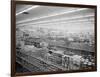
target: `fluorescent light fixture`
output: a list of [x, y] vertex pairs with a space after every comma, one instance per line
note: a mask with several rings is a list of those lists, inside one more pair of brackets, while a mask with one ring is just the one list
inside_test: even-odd
[[80, 11], [82, 10], [86, 10], [88, 8], [81, 8], [83, 9], [78, 9], [69, 11], [65, 12], [67, 11], [61, 13], [57, 13], [50, 15], [45, 16], [36, 18], [24, 20], [23, 20], [15, 23], [17, 24], [27, 22], [40, 19], [45, 18], [56, 16], [63, 15], [63, 14], [67, 14]]
[[[50, 23], [51, 22], [52, 23], [57, 22], [55, 23], [60, 22], [64, 22], [66, 19], [66, 22], [68, 22], [72, 20], [73, 21], [74, 20], [75, 21], [76, 20], [77, 22], [77, 19], [90, 17], [94, 17], [94, 15], [92, 13], [91, 15], [79, 16], [69, 18], [59, 19], [54, 20], [56, 19], [52, 20], [44, 21], [42, 21], [34, 23], [28, 23], [20, 24], [17, 26], [29, 25], [33, 25], [46, 23]], [[88, 19], [87, 18], [87, 20], [88, 20]]]
[[61, 22], [67, 20], [65, 21], [69, 21], [79, 19], [83, 18], [94, 17], [94, 15], [87, 15], [83, 16], [79, 16], [68, 18], [56, 19], [46, 21], [42, 21], [34, 23], [35, 24], [48, 23], [53, 22], [51, 23], [56, 22]]
[[17, 16], [23, 13], [23, 12], [27, 12], [40, 6], [36, 5], [34, 6], [33, 6], [20, 12], [16, 13], [16, 17]]
[[[75, 23], [73, 24], [77, 23], [81, 23], [79, 22], [84, 23], [92, 23], [93, 24], [94, 23], [94, 19], [91, 19], [91, 21], [85, 20], [80, 20], [76, 21], [78, 20], [74, 21], [70, 21], [66, 22], [64, 20], [64, 22], [52, 23], [48, 23], [38, 24], [39, 25], [45, 25], [58, 24], [66, 24]], [[28, 24], [19, 25], [17, 26], [22, 26], [33, 25], [33, 26], [37, 24], [35, 24], [32, 23]]]

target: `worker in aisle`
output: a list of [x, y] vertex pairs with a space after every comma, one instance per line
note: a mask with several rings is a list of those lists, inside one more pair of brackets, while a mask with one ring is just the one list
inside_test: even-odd
[[63, 55], [62, 58], [62, 66], [63, 66], [67, 69], [69, 70], [69, 61], [70, 57], [66, 55]]

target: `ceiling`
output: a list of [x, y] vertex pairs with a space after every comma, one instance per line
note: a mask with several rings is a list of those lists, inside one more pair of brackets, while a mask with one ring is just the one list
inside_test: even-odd
[[63, 30], [67, 30], [71, 32], [80, 31], [92, 31], [93, 33], [94, 29], [94, 11], [95, 13], [94, 9], [88, 8], [69, 7], [65, 7], [51, 6], [34, 5], [28, 5], [22, 4], [24, 5], [17, 4], [16, 7], [16, 23], [17, 27], [26, 27], [24, 28], [32, 30], [32, 26], [33, 28], [36, 27], [41, 27], [55, 29]]

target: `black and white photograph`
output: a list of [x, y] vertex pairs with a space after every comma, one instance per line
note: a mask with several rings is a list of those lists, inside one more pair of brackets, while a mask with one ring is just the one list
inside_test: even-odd
[[96, 41], [95, 36], [96, 38], [95, 31], [95, 8], [84, 7], [64, 6], [53, 6], [49, 5], [29, 4], [16, 4], [16, 49], [16, 73], [35, 73], [55, 72], [59, 71], [63, 72], [64, 71], [68, 72], [68, 71], [87, 70], [91, 70], [95, 68], [96, 68]]

